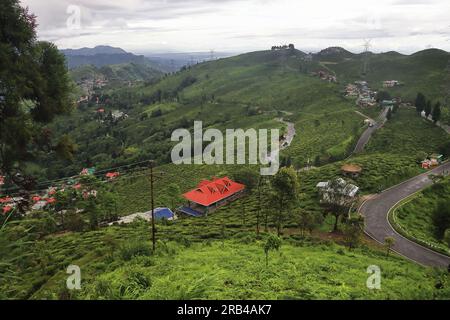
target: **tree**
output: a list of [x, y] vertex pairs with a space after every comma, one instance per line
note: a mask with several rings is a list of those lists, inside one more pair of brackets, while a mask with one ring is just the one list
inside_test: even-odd
[[443, 239], [445, 231], [449, 228], [450, 228], [450, 201], [441, 200], [438, 204], [432, 215], [432, 220], [436, 237], [439, 239]]
[[167, 193], [170, 198], [171, 204], [171, 209], [173, 210], [175, 207], [175, 203], [179, 202], [180, 198], [181, 191], [179, 185], [175, 183], [170, 183], [172, 184], [169, 184], [166, 191]]
[[395, 243], [395, 239], [392, 237], [386, 237], [384, 243], [384, 245], [387, 251], [387, 255], [388, 257], [392, 248]]
[[417, 113], [420, 115], [425, 108], [426, 104], [426, 100], [425, 96], [421, 93], [418, 93], [416, 98], [415, 101], [415, 105]]
[[364, 226], [364, 221], [363, 217], [359, 216], [354, 218], [349, 219], [344, 227], [344, 239], [350, 250], [358, 246], [361, 240], [361, 238]]
[[315, 215], [312, 213], [307, 211], [301, 210], [299, 214], [299, 221], [298, 226], [301, 232], [301, 235], [304, 236], [304, 233], [307, 231], [311, 234], [315, 227], [320, 223], [317, 215]]
[[396, 114], [398, 112], [399, 108], [399, 103], [397, 102], [393, 105], [392, 112], [394, 114]]
[[449, 141], [445, 143], [440, 146], [439, 147], [439, 152], [443, 154], [445, 158], [446, 157], [450, 157], [450, 141]]
[[444, 241], [450, 249], [450, 228], [446, 230], [444, 234]]
[[277, 229], [277, 235], [280, 236], [281, 232], [282, 226], [286, 218], [287, 213], [292, 207], [296, 203], [299, 186], [298, 177], [296, 171], [291, 167], [284, 167], [279, 170], [277, 174], [273, 177], [272, 184], [271, 182], [273, 193], [272, 191], [271, 201], [278, 210], [275, 216], [275, 221]]
[[29, 13], [27, 9], [22, 8], [17, 0], [3, 0], [0, 15], [0, 170], [15, 184], [27, 189], [33, 189], [33, 185], [24, 183], [25, 179], [19, 179], [17, 174], [23, 172], [25, 162], [29, 161], [39, 152], [55, 151], [55, 146], [44, 125], [52, 121], [55, 116], [69, 111], [72, 106], [70, 95], [70, 82], [64, 57], [52, 43], [36, 41], [36, 21], [35, 16]]
[[382, 90], [377, 93], [375, 98], [378, 103], [382, 102], [384, 100], [390, 100], [392, 99], [390, 94], [386, 91], [385, 91]]
[[427, 153], [423, 151], [419, 151], [416, 155], [416, 157], [415, 158], [417, 163], [420, 163], [428, 157], [428, 154]]
[[268, 262], [269, 252], [272, 251], [278, 251], [281, 246], [281, 239], [277, 236], [273, 234], [269, 234], [269, 235], [264, 246], [264, 250], [266, 261], [266, 267], [268, 266]]
[[389, 120], [392, 118], [392, 112], [391, 108], [389, 108], [387, 114], [386, 115], [386, 119]]
[[441, 107], [440, 102], [437, 102], [433, 109], [432, 116], [433, 121], [436, 123], [440, 120], [441, 116]]
[[[257, 189], [258, 195], [257, 200], [258, 198], [258, 206], [256, 214], [256, 233], [257, 237], [259, 237], [260, 229], [260, 222], [263, 209], [262, 202], [262, 200], [265, 195], [266, 188], [267, 184], [266, 180], [262, 174], [259, 178]], [[267, 230], [267, 218], [268, 210], [265, 210], [266, 214], [265, 225], [266, 232]]]
[[432, 104], [430, 100], [428, 100], [426, 104], [424, 109], [426, 118], [430, 117], [429, 116], [432, 112]]

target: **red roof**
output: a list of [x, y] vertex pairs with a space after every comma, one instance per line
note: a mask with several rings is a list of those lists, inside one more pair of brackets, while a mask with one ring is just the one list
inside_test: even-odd
[[107, 178], [113, 180], [111, 179], [115, 179], [115, 178], [119, 177], [120, 173], [118, 172], [108, 172], [106, 175]]
[[227, 198], [245, 189], [245, 185], [237, 183], [231, 180], [227, 177], [216, 179], [212, 181], [204, 180], [200, 182], [197, 188], [184, 194], [183, 196], [190, 201], [199, 204], [203, 206], [209, 206], [217, 202]]
[[12, 198], [7, 196], [8, 197], [0, 198], [0, 203], [8, 203], [12, 201], [13, 200]]

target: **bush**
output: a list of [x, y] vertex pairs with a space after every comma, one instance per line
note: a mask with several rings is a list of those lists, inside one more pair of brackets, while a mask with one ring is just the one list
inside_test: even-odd
[[136, 242], [131, 242], [124, 245], [119, 249], [119, 253], [121, 258], [126, 261], [128, 261], [137, 256], [150, 256], [152, 253], [152, 249], [151, 249], [149, 244], [145, 242], [139, 241], [134, 241]]
[[83, 231], [86, 224], [81, 215], [77, 213], [71, 213], [66, 216], [65, 224], [66, 228], [70, 231], [79, 232]]
[[450, 228], [450, 201], [440, 201], [437, 207], [434, 211], [432, 217], [432, 219], [435, 230], [436, 237], [439, 239], [443, 239], [445, 231]]

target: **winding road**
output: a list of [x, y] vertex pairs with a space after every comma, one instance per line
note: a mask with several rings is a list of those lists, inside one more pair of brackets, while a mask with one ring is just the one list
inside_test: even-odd
[[375, 131], [379, 129], [384, 125], [387, 120], [386, 116], [389, 109], [390, 108], [385, 108], [380, 115], [377, 120], [373, 127], [368, 127], [362, 135], [358, 141], [352, 154], [361, 153]]
[[[388, 220], [388, 213], [394, 206], [404, 199], [415, 193], [424, 189], [433, 183], [429, 176], [430, 174], [441, 175], [450, 171], [450, 161], [425, 173], [412, 178], [400, 184], [390, 188], [363, 203], [358, 211], [365, 217], [365, 230], [366, 234], [383, 245], [386, 237], [392, 237], [396, 240], [392, 249], [398, 254], [424, 266], [439, 267], [447, 268], [450, 264], [450, 257], [444, 255], [422, 246], [404, 237], [395, 231]], [[374, 126], [367, 128], [360, 138], [352, 154], [361, 153], [375, 131], [383, 127], [387, 120], [387, 115], [389, 108], [385, 108], [379, 116]], [[286, 121], [279, 117], [278, 121], [285, 123], [288, 127], [287, 133], [281, 150], [289, 147], [296, 133], [294, 124]]]
[[424, 247], [404, 237], [395, 231], [388, 220], [388, 214], [391, 208], [404, 199], [432, 184], [432, 180], [429, 177], [430, 174], [441, 175], [450, 171], [450, 161], [434, 169], [422, 174], [384, 191], [384, 192], [363, 203], [359, 211], [365, 218], [365, 232], [372, 238], [380, 243], [384, 243], [385, 237], [392, 237], [396, 240], [392, 249], [397, 253], [424, 266], [439, 267], [443, 267], [447, 268], [450, 264], [450, 257], [444, 255]]

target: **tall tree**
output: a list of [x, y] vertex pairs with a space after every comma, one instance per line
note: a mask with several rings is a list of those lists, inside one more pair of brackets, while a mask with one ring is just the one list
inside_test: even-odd
[[429, 116], [432, 112], [432, 102], [429, 100], [428, 100], [425, 106], [425, 110], [424, 108], [426, 118], [430, 117]]
[[[53, 44], [36, 40], [36, 17], [20, 6], [18, 0], [3, 0], [0, 12], [0, 170], [8, 177], [9, 181], [28, 189], [34, 187], [22, 176], [24, 162], [29, 161], [38, 151], [57, 151], [50, 133], [44, 126], [57, 115], [71, 110], [70, 91], [70, 82], [64, 58]], [[60, 143], [59, 150], [70, 150], [70, 148], [63, 148]], [[66, 138], [62, 143], [70, 143]]]
[[386, 115], [386, 119], [389, 120], [392, 118], [392, 110], [393, 109], [389, 108], [387, 114]]
[[386, 254], [388, 257], [392, 248], [395, 243], [395, 239], [392, 237], [386, 237], [384, 243], [384, 245], [386, 249]]
[[420, 115], [421, 113], [425, 108], [426, 104], [426, 100], [425, 96], [421, 93], [418, 93], [415, 101], [415, 105], [417, 113]]
[[364, 219], [361, 217], [356, 217], [349, 219], [344, 227], [344, 238], [346, 243], [349, 247], [350, 250], [356, 247], [360, 244], [364, 226]]
[[278, 237], [281, 233], [282, 226], [293, 206], [296, 203], [299, 186], [298, 177], [296, 171], [291, 167], [285, 167], [280, 169], [278, 173], [273, 177], [272, 184], [272, 188], [273, 192], [271, 201], [276, 208], [277, 208], [277, 212], [275, 216], [275, 222], [277, 229]]
[[441, 117], [441, 106], [440, 102], [437, 102], [434, 107], [433, 109], [432, 116], [433, 120], [435, 123], [439, 121]]
[[314, 213], [302, 210], [300, 210], [299, 215], [298, 226], [301, 232], [301, 235], [304, 236], [306, 231], [310, 233], [311, 234], [315, 227], [321, 223], [321, 218], [320, 220], [321, 215], [315, 215]]

